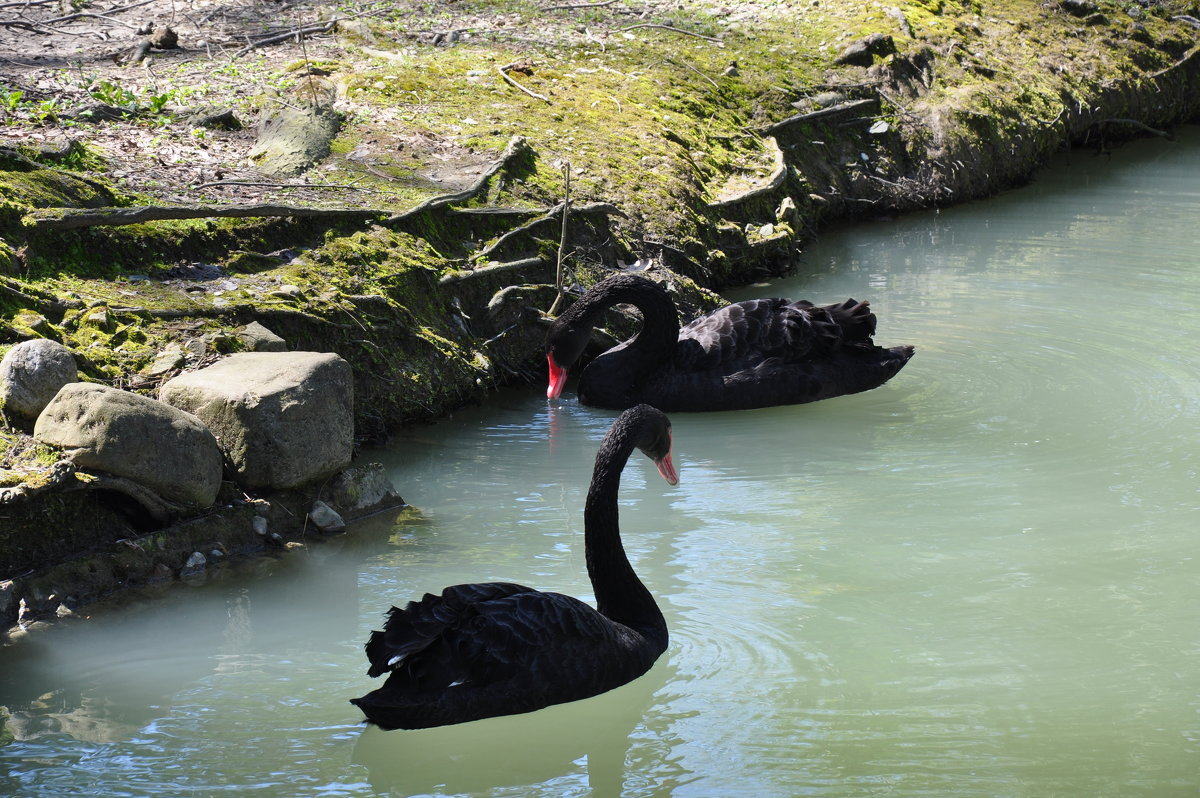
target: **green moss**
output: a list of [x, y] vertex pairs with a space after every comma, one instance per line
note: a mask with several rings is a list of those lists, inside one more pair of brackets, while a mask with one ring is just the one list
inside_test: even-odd
[[[737, 282], [756, 270], [785, 268], [800, 229], [817, 224], [831, 203], [810, 199], [810, 194], [853, 195], [864, 181], [857, 153], [867, 152], [886, 179], [931, 174], [930, 152], [977, 153], [988, 176], [961, 193], [982, 193], [1019, 178], [1067, 135], [1070, 102], [1115, 104], [1106, 87], [1143, 69], [1167, 67], [1188, 45], [1168, 17], [1188, 11], [1183, 3], [1160, 3], [1140, 16], [1136, 42], [1124, 33], [1133, 22], [1124, 3], [1101, 2], [1110, 24], [1091, 26], [1037, 0], [905, 0], [888, 4], [824, 3], [803, 9], [764, 3], [748, 18], [686, 1], [645, 21], [678, 27], [616, 30], [610, 9], [541, 11], [535, 1], [463, 0], [450, 6], [427, 4], [421, 14], [374, 18], [349, 38], [344, 58], [291, 62], [271, 73], [276, 86], [305, 66], [320, 66], [343, 95], [351, 112], [321, 178], [363, 189], [342, 198], [400, 212], [464, 184], [500, 154], [513, 134], [526, 136], [531, 150], [462, 207], [548, 208], [563, 198], [569, 163], [573, 200], [615, 202], [624, 213], [595, 234], [609, 247], [596, 259], [653, 254], [670, 246], [710, 285]], [[323, 222], [206, 220], [44, 233], [21, 226], [29, 208], [129, 202], [91, 177], [61, 169], [32, 171], [23, 159], [0, 160], [0, 269], [80, 306], [99, 302], [109, 309], [108, 326], [85, 324], [82, 309], [21, 308], [4, 298], [10, 334], [58, 336], [86, 356], [90, 375], [105, 379], [150, 360], [161, 345], [189, 334], [211, 336], [260, 315], [296, 346], [334, 347], [378, 377], [379, 384], [365, 389], [389, 424], [464, 399], [492, 381], [494, 364], [473, 337], [453, 291], [437, 280], [483, 259], [482, 248], [512, 229], [513, 221], [429, 211], [396, 224], [327, 226]], [[856, 99], [877, 84], [884, 87], [879, 116], [890, 124], [888, 136], [868, 136], [868, 120], [811, 125], [785, 143], [791, 167], [785, 188], [798, 209], [795, 221], [774, 218], [782, 193], [718, 211], [706, 205], [765, 180], [772, 164], [761, 131], [797, 111], [793, 104], [832, 88]], [[465, 16], [503, 9], [509, 29], [593, 20], [608, 36], [521, 38], [478, 28], [452, 47], [431, 47], [397, 35], [457, 29]], [[834, 56], [853, 39], [876, 31], [893, 35], [899, 49], [867, 72], [833, 66]], [[212, 263], [237, 280], [235, 288], [186, 294], [166, 279], [180, 261]], [[505, 248], [552, 262], [557, 256], [557, 230], [538, 230]], [[212, 68], [214, 77], [267, 72], [269, 63], [258, 57]], [[185, 332], [149, 312], [197, 313]], [[363, 146], [390, 156], [368, 168], [356, 155]], [[540, 99], [505, 81], [498, 67], [521, 64], [506, 74]], [[380, 51], [398, 41], [390, 55], [365, 56], [360, 44]], [[930, 64], [918, 80], [904, 74], [906, 66]], [[268, 253], [285, 247], [301, 254], [285, 261]], [[16, 320], [16, 310], [37, 311], [41, 321]], [[282, 283], [300, 287], [296, 297], [277, 294]], [[439, 170], [462, 173], [458, 182], [442, 182]], [[77, 168], [97, 169], [100, 163], [82, 159]]]

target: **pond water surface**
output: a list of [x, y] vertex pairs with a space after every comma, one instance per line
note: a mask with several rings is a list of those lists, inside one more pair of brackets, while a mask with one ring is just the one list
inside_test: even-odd
[[680, 485], [668, 487], [642, 457], [631, 462], [622, 485], [622, 527], [631, 559], [665, 611], [673, 641], [648, 675], [604, 696], [524, 715], [426, 731], [385, 733], [365, 726], [347, 699], [372, 689], [361, 646], [388, 606], [461, 581], [507, 580], [590, 598], [582, 548], [582, 505], [595, 449], [614, 413], [544, 400], [541, 386], [503, 393], [490, 405], [402, 435], [379, 458], [421, 518], [396, 525], [380, 517], [335, 541], [286, 558], [54, 629], [0, 652], [0, 702], [10, 714], [0, 742], [0, 794], [28, 796], [327, 796], [455, 794], [490, 796], [1193, 796], [1200, 792], [1200, 237], [1200, 131], [1191, 127], [1176, 141], [1139, 142], [1104, 157], [1075, 152], [1027, 187], [992, 200], [827, 234], [804, 253], [795, 276], [730, 294], [871, 299], [880, 317], [879, 342], [916, 344], [919, 353], [891, 383], [869, 393], [801, 406], [722, 414], [673, 415]]

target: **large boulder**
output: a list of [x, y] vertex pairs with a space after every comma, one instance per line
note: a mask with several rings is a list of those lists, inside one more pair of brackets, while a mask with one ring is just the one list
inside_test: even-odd
[[123, 477], [150, 489], [163, 499], [184, 509], [198, 509], [212, 506], [222, 480], [222, 455], [213, 434], [194, 416], [179, 409], [140, 395], [106, 386], [86, 383], [70, 383], [63, 386], [38, 417], [34, 429], [34, 438], [43, 443], [69, 450], [69, 456], [78, 467]]
[[76, 362], [70, 349], [55, 341], [46, 339], [34, 339], [15, 344], [0, 361], [0, 405], [5, 411], [31, 420], [36, 418], [64, 385], [78, 379]]
[[173, 378], [162, 386], [159, 396], [164, 402], [198, 416], [214, 433], [238, 482], [244, 486], [273, 489], [293, 488], [329, 477], [350, 464], [353, 444], [353, 377], [349, 363], [335, 354], [308, 352], [246, 352], [229, 356], [211, 366]]

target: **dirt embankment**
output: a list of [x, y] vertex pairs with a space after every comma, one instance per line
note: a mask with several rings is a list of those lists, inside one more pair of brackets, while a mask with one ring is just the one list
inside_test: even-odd
[[[296, 348], [338, 352], [355, 366], [358, 436], [365, 441], [484, 398], [500, 384], [541, 379], [541, 339], [560, 261], [570, 287], [640, 259], [664, 271], [696, 308], [714, 300], [704, 291], [787, 270], [807, 241], [831, 221], [885, 215], [980, 197], [1026, 180], [1051, 152], [1072, 145], [1103, 146], [1129, 136], [1160, 135], [1200, 114], [1200, 7], [1184, 0], [919, 1], [864, 3], [853, 0], [614, 0], [600, 3], [388, 2], [357, 4], [353, 13], [320, 3], [195, 0], [65, 8], [36, 0], [0, 11], [0, 348], [36, 334], [57, 339], [75, 351], [85, 378], [151, 394], [171, 374], [151, 367], [171, 344], [186, 353], [177, 370], [201, 367], [240, 345], [232, 330], [257, 320]], [[74, 556], [90, 549], [111, 563], [141, 535], [116, 512], [90, 513], [53, 496], [3, 507], [13, 537], [44, 533], [47, 506], [64, 525], [83, 517], [97, 529], [63, 535], [57, 569], [79, 568]], [[307, 169], [272, 166], [264, 132], [292, 129], [309, 117], [334, 136]], [[25, 479], [54, 458], [31, 444], [19, 424], [4, 427], [3, 484]], [[117, 567], [89, 595], [138, 579]]]

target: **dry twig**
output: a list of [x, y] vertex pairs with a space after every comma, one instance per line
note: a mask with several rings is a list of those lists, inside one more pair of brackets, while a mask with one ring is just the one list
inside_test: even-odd
[[119, 226], [154, 221], [191, 219], [215, 217], [232, 218], [265, 217], [319, 217], [371, 219], [384, 215], [388, 211], [378, 210], [315, 208], [265, 204], [218, 206], [190, 204], [168, 206], [106, 207], [68, 211], [61, 209], [36, 209], [26, 217], [35, 227], [45, 230], [62, 230], [96, 226]]
[[667, 30], [691, 36], [715, 43], [724, 44], [721, 39], [697, 33], [669, 25], [652, 23], [638, 23], [617, 29], [618, 33], [640, 28], [650, 28]]
[[529, 148], [527, 141], [523, 136], [513, 136], [499, 159], [492, 164], [470, 187], [461, 191], [432, 198], [405, 212], [391, 216], [388, 222], [396, 222], [430, 209], [451, 203], [466, 200], [475, 196], [486, 184], [489, 179], [500, 171], [512, 160]]
[[562, 219], [560, 239], [556, 264], [556, 298], [549, 311], [549, 315], [557, 315], [557, 310], [563, 299], [564, 273], [563, 267], [571, 205], [571, 169], [570, 164], [568, 160], [564, 165], [565, 188], [564, 193], [564, 199], [562, 203]]
[[719, 89], [719, 84], [707, 75], [694, 67], [684, 62], [677, 61], [673, 59], [665, 59], [667, 63], [677, 66], [681, 66], [693, 72], [708, 82], [713, 86]]
[[842, 117], [853, 111], [870, 105], [877, 104], [878, 100], [867, 97], [867, 99], [854, 100], [820, 109], [815, 111], [797, 114], [770, 125], [760, 131], [765, 135], [773, 135], [792, 125], [805, 122]]
[[445, 285], [479, 277], [483, 277], [541, 265], [545, 263], [543, 258], [537, 256], [511, 262], [494, 264], [471, 270], [461, 270], [448, 273], [439, 278], [439, 284]]
[[67, 22], [82, 18], [91, 18], [104, 19], [136, 30], [140, 26], [113, 18], [113, 15], [149, 4], [154, 0], [142, 0], [125, 6], [114, 8], [102, 13], [78, 12], [46, 20], [42, 20], [40, 24], [45, 25], [53, 25], [59, 23]]
[[292, 29], [282, 33], [251, 42], [234, 54], [235, 58], [242, 56], [254, 49], [298, 37], [302, 38], [317, 33], [326, 33], [333, 29], [339, 22], [347, 17], [337, 17], [321, 24]]
[[546, 97], [531, 90], [525, 87], [514, 79], [508, 74], [508, 70], [512, 69], [516, 64], [516, 62], [497, 67], [497, 70], [504, 80], [513, 86], [529, 96], [543, 101], [549, 104], [550, 100]]
[[1169, 132], [1151, 127], [1138, 120], [1126, 118], [1107, 118], [1098, 120], [1093, 125], [1098, 126], [1108, 124], [1120, 124], [1129, 125], [1148, 133], [1169, 139], [1173, 137]]
[[597, 2], [577, 4], [565, 4], [545, 7], [540, 10], [546, 12], [558, 10], [576, 10], [583, 9], [604, 7], [612, 5], [618, 0], [604, 0], [601, 2]]

